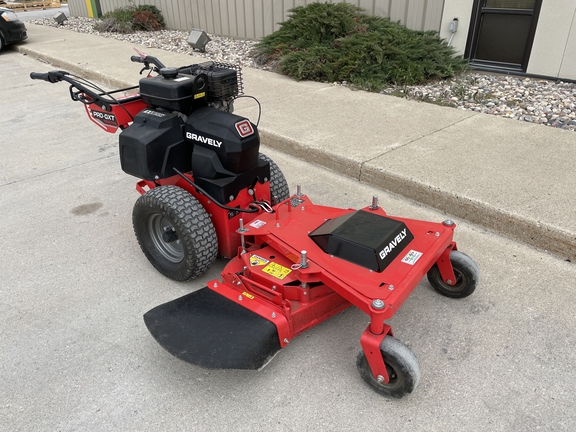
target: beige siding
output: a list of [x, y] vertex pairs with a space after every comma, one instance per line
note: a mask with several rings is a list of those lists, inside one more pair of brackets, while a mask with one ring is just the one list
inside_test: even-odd
[[533, 45], [527, 70], [528, 73], [547, 76], [560, 77], [566, 79], [576, 79], [576, 63], [574, 53], [576, 46], [576, 6], [573, 0], [556, 0], [553, 5], [548, 2], [543, 2], [539, 18]]
[[68, 2], [69, 7], [69, 11], [72, 17], [73, 16], [84, 17], [88, 17], [88, 12], [87, 7], [85, 1], [79, 0], [72, 0]]
[[[210, 33], [241, 38], [258, 39], [277, 30], [280, 22], [286, 21], [290, 15], [288, 11], [292, 8], [323, 0], [134, 0], [133, 4], [147, 4], [157, 6], [162, 12], [168, 28], [187, 30], [194, 28], [200, 28]], [[439, 31], [444, 0], [328, 0], [332, 3], [345, 2], [359, 6], [369, 14], [377, 16], [388, 17], [393, 21], [399, 21], [414, 30], [432, 30]], [[71, 16], [87, 16], [86, 0], [68, 0]], [[130, 4], [129, 0], [100, 0], [102, 12], [105, 13]]]

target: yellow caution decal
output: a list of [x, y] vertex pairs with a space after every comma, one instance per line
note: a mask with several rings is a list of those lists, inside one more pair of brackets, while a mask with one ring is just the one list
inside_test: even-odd
[[279, 264], [272, 262], [270, 262], [267, 266], [262, 269], [262, 271], [280, 280], [284, 279], [287, 275], [291, 273], [292, 270]]
[[268, 264], [270, 261], [262, 257], [255, 254], [252, 254], [249, 260], [251, 266], [262, 266]]

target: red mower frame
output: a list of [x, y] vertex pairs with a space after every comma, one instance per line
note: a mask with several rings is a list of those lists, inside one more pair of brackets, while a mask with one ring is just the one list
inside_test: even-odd
[[[395, 338], [389, 320], [425, 276], [435, 290], [446, 297], [463, 298], [473, 293], [479, 280], [479, 269], [472, 259], [458, 250], [454, 238], [455, 223], [449, 220], [440, 223], [390, 216], [380, 207], [375, 195], [370, 205], [358, 210], [315, 205], [300, 189], [290, 196], [282, 173], [270, 159], [257, 153], [258, 162], [240, 175], [259, 173], [225, 203], [219, 202], [199, 186], [193, 170], [181, 172], [171, 165], [170, 175], [154, 178], [143, 175], [135, 185], [139, 195], [133, 214], [134, 228], [143, 252], [159, 271], [176, 280], [187, 280], [202, 274], [213, 262], [217, 254], [229, 260], [219, 278], [209, 281], [206, 287], [149, 311], [144, 317], [148, 329], [163, 347], [178, 358], [209, 368], [261, 369], [280, 349], [289, 345], [295, 337], [353, 305], [368, 315], [369, 323], [361, 336], [356, 365], [363, 380], [381, 395], [399, 398], [411, 393], [417, 386], [420, 376], [418, 360], [409, 348]], [[236, 126], [240, 141], [247, 136], [257, 137], [257, 126], [231, 113], [219, 114], [201, 103], [186, 116], [145, 101], [138, 92], [138, 86], [107, 92], [86, 81], [61, 70], [45, 73], [32, 73], [31, 78], [53, 82], [68, 81], [72, 100], [84, 103], [89, 120], [108, 133], [129, 129], [136, 117], [145, 113], [158, 117], [187, 117], [178, 125], [177, 133], [184, 134], [194, 110], [200, 109], [227, 124]], [[140, 54], [131, 59], [161, 74], [162, 78], [187, 80], [192, 66], [175, 69], [165, 68], [157, 59]], [[194, 77], [194, 100], [207, 99], [203, 85], [208, 76], [203, 73]], [[172, 266], [186, 270], [180, 273], [166, 269]], [[194, 263], [194, 269], [188, 269], [184, 258]], [[245, 135], [239, 125], [247, 126], [250, 132]], [[171, 252], [181, 249], [183, 258]], [[262, 172], [269, 172], [269, 177], [259, 178]], [[163, 254], [163, 265], [155, 257]], [[282, 181], [287, 193], [278, 188]], [[163, 102], [157, 94], [153, 100]]]

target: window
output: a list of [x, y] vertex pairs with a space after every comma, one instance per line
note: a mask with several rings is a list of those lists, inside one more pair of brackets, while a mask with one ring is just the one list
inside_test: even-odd
[[535, 6], [535, 0], [486, 0], [484, 8], [497, 8], [520, 9], [528, 9], [533, 10]]

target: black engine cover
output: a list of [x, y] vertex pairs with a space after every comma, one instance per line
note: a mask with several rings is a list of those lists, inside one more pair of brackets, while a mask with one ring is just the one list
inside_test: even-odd
[[259, 137], [256, 125], [252, 124], [246, 118], [209, 107], [204, 107], [193, 112], [189, 117], [185, 126], [185, 138], [196, 147], [202, 147], [214, 152], [217, 156], [224, 169], [233, 174], [241, 174], [253, 168], [258, 163], [259, 145]]
[[263, 183], [270, 178], [270, 168], [268, 163], [263, 160], [259, 160], [259, 148], [260, 142], [257, 127], [246, 118], [205, 106], [195, 111], [189, 116], [185, 126], [185, 136], [188, 143], [194, 147], [192, 159], [192, 169], [194, 181], [216, 200], [222, 203], [227, 203], [234, 199], [242, 189], [255, 185], [256, 182]]
[[309, 235], [322, 250], [327, 253], [372, 270], [380, 272], [384, 270], [402, 251], [411, 242], [414, 237], [404, 223], [396, 220], [362, 210], [358, 210], [340, 217], [328, 220]]
[[165, 178], [175, 175], [173, 167], [183, 172], [187, 172], [192, 169], [191, 158], [193, 146], [185, 142], [183, 138], [183, 123], [179, 115], [149, 109], [145, 109], [135, 116], [133, 124], [120, 133], [119, 140], [121, 166], [124, 172], [145, 180], [153, 180]]

